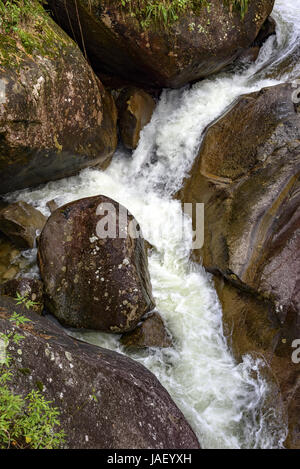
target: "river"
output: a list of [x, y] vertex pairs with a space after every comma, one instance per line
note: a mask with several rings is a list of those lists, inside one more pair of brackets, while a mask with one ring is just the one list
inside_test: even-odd
[[[163, 350], [151, 349], [147, 351], [128, 354], [153, 372], [167, 389], [196, 432], [203, 448], [277, 448], [282, 446], [287, 432], [278, 406], [273, 409], [268, 402], [270, 387], [262, 372], [264, 365], [262, 360], [244, 356], [242, 364], [236, 363], [224, 337], [222, 325], [222, 311], [210, 277], [201, 266], [193, 264], [190, 260], [192, 233], [190, 219], [184, 217], [184, 237], [180, 228], [183, 217], [180, 203], [172, 198], [188, 173], [197, 154], [205, 128], [223, 113], [240, 95], [300, 77], [300, 68], [298, 62], [298, 45], [300, 37], [300, 0], [277, 0], [273, 14], [277, 24], [277, 36], [269, 38], [262, 49], [256, 63], [246, 67], [237, 67], [180, 90], [164, 90], [149, 125], [143, 130], [139, 145], [132, 156], [119, 148], [109, 168], [104, 172], [94, 169], [84, 170], [77, 176], [50, 183], [37, 189], [23, 191], [9, 195], [9, 200], [25, 200], [49, 215], [46, 202], [54, 198], [59, 205], [84, 197], [104, 194], [125, 205], [139, 221], [146, 239], [155, 247], [149, 258], [149, 266], [156, 305], [174, 338], [175, 348]], [[76, 334], [82, 339], [122, 353], [127, 353], [119, 343], [118, 336], [88, 331]]]

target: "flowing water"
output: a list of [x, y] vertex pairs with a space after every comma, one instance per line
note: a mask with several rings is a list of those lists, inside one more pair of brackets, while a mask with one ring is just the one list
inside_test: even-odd
[[[192, 426], [204, 448], [274, 448], [281, 447], [286, 436], [286, 430], [278, 405], [274, 410], [268, 401], [271, 386], [263, 376], [264, 361], [245, 356], [242, 363], [237, 364], [233, 358], [223, 335], [221, 307], [210, 279], [201, 266], [195, 265], [189, 261], [192, 239], [191, 223], [188, 217], [183, 218], [180, 203], [171, 197], [181, 186], [184, 178], [188, 173], [199, 148], [204, 129], [241, 95], [300, 76], [297, 59], [300, 30], [300, 0], [277, 0], [273, 15], [277, 22], [277, 38], [273, 37], [266, 42], [255, 65], [236, 68], [180, 90], [164, 90], [151, 122], [143, 131], [139, 145], [132, 157], [121, 149], [117, 152], [109, 169], [104, 172], [92, 169], [82, 171], [78, 176], [51, 183], [31, 191], [23, 191], [9, 196], [10, 200], [20, 199], [31, 203], [48, 215], [46, 202], [54, 198], [59, 205], [84, 197], [102, 194], [109, 196], [126, 206], [139, 221], [146, 239], [155, 247], [149, 259], [149, 266], [157, 307], [174, 337], [175, 347], [171, 349], [133, 353], [129, 355], [151, 370], [168, 390]], [[82, 339], [123, 353], [128, 353], [119, 345], [118, 336], [88, 331], [76, 334]], [[182, 219], [185, 227], [184, 237], [180, 228]], [[290, 66], [283, 68], [281, 64], [286, 61]]]

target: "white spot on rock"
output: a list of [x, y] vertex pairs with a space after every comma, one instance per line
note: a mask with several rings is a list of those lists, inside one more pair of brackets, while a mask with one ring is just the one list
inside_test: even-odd
[[72, 356], [70, 352], [66, 351], [65, 354], [66, 357], [68, 361], [72, 361]]
[[7, 100], [6, 91], [7, 81], [3, 79], [0, 79], [0, 104], [5, 104]]
[[42, 76], [36, 81], [38, 82], [34, 85], [32, 93], [35, 98], [37, 99], [39, 98], [39, 94], [42, 88], [42, 87], [45, 82], [45, 78]]

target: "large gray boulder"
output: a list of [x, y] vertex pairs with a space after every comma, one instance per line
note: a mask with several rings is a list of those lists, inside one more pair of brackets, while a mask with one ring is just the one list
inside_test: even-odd
[[[61, 428], [66, 434], [66, 447], [73, 449], [181, 449], [200, 448], [197, 438], [181, 412], [174, 403], [168, 393], [160, 384], [153, 374], [141, 365], [123, 355], [104, 349], [78, 342], [66, 335], [63, 330], [46, 317], [42, 317], [16, 306], [14, 300], [6, 297], [0, 297], [0, 332], [8, 333], [15, 327], [15, 332], [25, 336], [16, 348], [12, 346], [10, 352], [13, 356], [12, 369], [12, 390], [24, 396], [33, 389], [42, 389], [46, 399], [52, 401], [59, 408]], [[13, 310], [25, 315], [32, 321], [17, 327], [9, 320]]]
[[[130, 226], [134, 227], [137, 223], [133, 216], [123, 207], [113, 200], [104, 196], [98, 196], [77, 200], [58, 209], [50, 216], [40, 237], [38, 249], [38, 260], [41, 274], [45, 287], [47, 307], [64, 324], [71, 327], [94, 329], [109, 332], [120, 333], [132, 330], [138, 323], [143, 315], [154, 308], [145, 243], [142, 237], [131, 237]], [[107, 206], [115, 212], [111, 214], [112, 228], [116, 230], [112, 237], [102, 238], [98, 236], [98, 223], [106, 224], [107, 219], [106, 210]], [[123, 226], [119, 213], [120, 209], [127, 216]], [[99, 211], [103, 211], [102, 216]]]
[[91, 2], [87, 0], [48, 0], [48, 3], [60, 25], [75, 39], [89, 57], [95, 71], [101, 74], [118, 76], [129, 82], [139, 83], [152, 88], [171, 87], [180, 87], [188, 82], [202, 78], [218, 71], [233, 61], [246, 49], [251, 45], [258, 35], [263, 24], [272, 11], [274, 0], [251, 0], [246, 14], [243, 19], [239, 8], [231, 8], [228, 0], [212, 0], [199, 6], [200, 2], [189, 2], [189, 6], [175, 10], [178, 19], [174, 21], [174, 4], [169, 0], [164, 2], [164, 7], [168, 9], [167, 20], [160, 15], [161, 21], [144, 21], [147, 17], [149, 2], [122, 2], [118, 0], [98, 0]]
[[15, 29], [0, 35], [0, 194], [24, 188], [75, 174], [82, 168], [98, 165], [106, 167], [109, 163], [117, 144], [116, 120], [117, 116], [114, 100], [95, 75], [78, 47], [57, 25], [35, 0], [32, 0], [33, 14], [22, 19], [22, 25], [18, 24]]
[[25, 249], [30, 249], [34, 248], [38, 234], [42, 231], [47, 219], [41, 212], [30, 205], [22, 201], [19, 201], [7, 206], [0, 211], [0, 231], [6, 235], [17, 247]]

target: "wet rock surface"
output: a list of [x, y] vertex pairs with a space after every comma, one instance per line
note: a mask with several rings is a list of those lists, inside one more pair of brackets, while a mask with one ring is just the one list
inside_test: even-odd
[[239, 11], [231, 11], [223, 0], [215, 0], [210, 3], [210, 9], [204, 6], [196, 8], [194, 12], [188, 11], [180, 13], [178, 21], [172, 24], [157, 23], [143, 29], [138, 18], [121, 7], [119, 1], [104, 0], [91, 3], [85, 0], [65, 2], [64, 0], [49, 0], [49, 4], [58, 22], [71, 35], [75, 36], [78, 42], [87, 53], [96, 72], [119, 76], [131, 82], [157, 88], [168, 87], [180, 87], [187, 83], [209, 75], [218, 71], [235, 60], [239, 55], [253, 43], [265, 21], [271, 12], [274, 4], [274, 0], [262, 0], [258, 2], [249, 2], [249, 9], [243, 20]]
[[74, 449], [196, 449], [200, 447], [196, 436], [180, 411], [154, 375], [141, 365], [123, 355], [101, 348], [81, 343], [70, 338], [56, 325], [44, 317], [40, 317], [16, 305], [14, 301], [5, 297], [0, 297], [0, 331], [8, 333], [14, 326], [9, 319], [13, 311], [26, 315], [32, 321], [14, 329], [25, 338], [18, 347], [22, 349], [22, 355], [12, 348], [13, 362], [12, 388], [15, 392], [25, 395], [34, 388], [38, 389], [43, 388], [43, 393], [47, 400], [52, 400], [60, 411], [61, 429], [66, 432], [66, 447]]
[[[39, 266], [45, 287], [47, 308], [66, 326], [99, 330], [118, 333], [132, 330], [138, 323], [143, 315], [153, 308], [152, 288], [148, 271], [148, 262], [143, 237], [130, 237], [130, 229], [135, 229], [137, 222], [130, 213], [124, 223], [119, 217], [120, 209], [127, 216], [126, 209], [113, 200], [103, 196], [97, 196], [76, 201], [59, 208], [50, 217], [40, 237], [38, 255]], [[99, 238], [97, 234], [99, 223], [106, 226], [107, 220], [107, 207], [112, 215], [109, 223], [113, 230], [112, 237]]]
[[16, 277], [19, 272], [20, 272], [21, 268], [25, 266], [25, 259], [21, 259], [21, 250], [17, 248], [13, 244], [9, 239], [4, 236], [0, 235], [0, 283], [5, 282], [12, 279]]
[[34, 248], [37, 236], [42, 230], [47, 220], [47, 218], [39, 211], [30, 205], [22, 201], [20, 201], [7, 206], [0, 211], [0, 231], [6, 235], [14, 244], [16, 246], [22, 249], [30, 249]]
[[182, 199], [186, 202], [204, 202], [206, 206], [206, 242], [201, 252], [194, 252], [197, 259], [202, 254], [204, 265], [208, 270], [218, 268], [224, 274], [232, 272], [243, 282], [256, 289], [261, 283], [256, 274], [261, 271], [270, 260], [268, 252], [276, 252], [276, 239], [285, 232], [295, 232], [286, 222], [294, 226], [297, 218], [300, 159], [299, 155], [300, 117], [296, 106], [292, 100], [293, 88], [288, 84], [263, 89], [259, 92], [241, 97], [229, 112], [208, 129], [194, 166], [181, 194]]
[[239, 57], [236, 62], [237, 64], [241, 62], [244, 63], [254, 63], [258, 57], [260, 52], [261, 48], [268, 39], [272, 36], [276, 35], [276, 22], [272, 17], [268, 17], [261, 29], [258, 35], [254, 41], [249, 48], [244, 50]]
[[293, 87], [287, 84], [269, 88], [241, 97], [228, 113], [208, 128], [197, 160], [180, 196], [184, 202], [205, 202], [205, 243], [203, 249], [193, 253], [194, 259], [203, 261], [205, 268], [215, 274], [217, 289], [222, 303], [227, 334], [232, 337], [232, 345], [237, 357], [249, 352], [259, 353], [266, 357], [278, 381], [289, 416], [290, 433], [288, 443], [290, 447], [300, 447], [299, 411], [297, 411], [299, 364], [292, 363], [293, 341], [300, 338], [300, 256], [300, 219], [299, 202], [300, 148], [300, 119], [299, 110], [292, 99]]
[[50, 210], [51, 214], [58, 208], [58, 206], [55, 200], [54, 199], [49, 201], [48, 201], [46, 205], [49, 210]]
[[122, 140], [126, 148], [133, 150], [138, 146], [141, 131], [150, 121], [155, 108], [155, 101], [150, 95], [142, 90], [135, 88], [128, 88], [121, 91], [117, 101], [117, 105], [119, 117], [119, 127]]
[[139, 349], [150, 347], [167, 348], [172, 346], [172, 340], [170, 335], [167, 331], [161, 316], [156, 312], [150, 314], [131, 332], [122, 335], [121, 339], [121, 343], [128, 348]]

